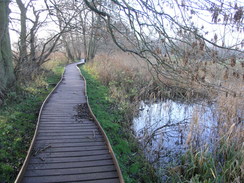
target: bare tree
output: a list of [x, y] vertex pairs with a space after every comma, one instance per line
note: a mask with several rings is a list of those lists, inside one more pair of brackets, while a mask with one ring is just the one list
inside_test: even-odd
[[70, 31], [65, 34], [63, 34], [62, 39], [63, 44], [66, 50], [67, 57], [71, 60], [80, 59], [82, 51], [84, 56], [87, 60], [91, 60], [95, 55], [99, 47], [99, 44], [104, 35], [103, 30], [104, 32], [105, 22], [98, 15], [85, 6], [84, 2], [81, 2], [73, 0], [62, 1], [54, 0], [50, 0], [52, 5], [56, 10], [52, 12], [55, 12], [58, 19], [60, 29], [66, 21], [66, 20], [71, 14], [75, 12], [77, 16], [70, 22], [69, 27]]
[[[42, 31], [40, 30], [53, 20], [52, 15], [53, 14], [49, 14], [49, 9], [41, 8], [36, 8], [35, 4], [31, 0], [25, 3], [21, 0], [15, 0], [18, 6], [20, 11], [20, 20], [16, 20], [20, 22], [20, 29], [19, 36], [20, 34], [19, 48], [19, 52], [16, 56], [16, 64], [15, 69], [16, 75], [18, 80], [26, 81], [26, 76], [31, 76], [35, 77], [39, 70], [42, 64], [49, 60], [50, 54], [55, 50], [56, 46], [60, 43], [59, 41], [62, 35], [69, 30], [68, 26], [71, 21], [75, 16], [74, 13], [70, 16], [59, 30], [54, 28], [53, 33], [48, 36], [50, 37], [39, 39], [38, 34]], [[32, 18], [27, 17], [27, 12], [32, 12]]]
[[[61, 36], [61, 41], [65, 49], [66, 53], [68, 59], [72, 61], [76, 59], [80, 59], [81, 55], [81, 50], [80, 45], [76, 45], [80, 42], [80, 37], [77, 31], [75, 31], [77, 27], [78, 21], [77, 23], [77, 18], [82, 10], [82, 7], [78, 6], [81, 4], [76, 1], [72, 0], [63, 1], [55, 0], [47, 0], [45, 1], [47, 8], [48, 6], [49, 13], [56, 17], [57, 21], [53, 19], [53, 21], [55, 21], [61, 31], [65, 26], [67, 31]], [[71, 19], [73, 20], [68, 22], [68, 20], [71, 20]]]
[[[226, 45], [226, 33], [232, 33], [241, 35], [243, 30], [243, 22], [244, 16], [242, 3], [238, 1], [234, 3], [221, 1], [204, 0], [197, 1], [193, 0], [189, 1], [176, 1], [172, 0], [168, 1], [138, 0], [129, 1], [127, 0], [110, 0], [105, 3], [98, 0], [83, 0], [91, 10], [95, 12], [105, 21], [114, 42], [121, 50], [135, 54], [147, 61], [156, 72], [156, 76], [163, 86], [168, 87], [170, 82], [173, 90], [182, 86], [182, 90], [190, 91], [195, 90], [194, 85], [201, 85], [214, 90], [220, 90], [229, 92], [235, 96], [235, 93], [217, 82], [215, 83], [209, 82], [206, 78], [207, 68], [199, 75], [199, 68], [204, 64], [211, 62], [224, 67], [229, 67], [229, 61], [230, 57], [224, 59], [219, 56], [219, 50], [225, 50], [225, 52], [234, 52], [243, 58], [243, 39], [238, 39], [230, 44]], [[216, 26], [223, 31], [223, 36], [209, 33], [209, 29], [204, 27], [204, 25], [208, 25], [212, 27]], [[125, 27], [129, 27], [129, 34], [124, 30], [117, 26], [114, 22], [119, 22]], [[114, 7], [111, 13], [111, 3]], [[201, 17], [202, 13], [208, 17]], [[199, 22], [205, 22], [201, 26]], [[233, 36], [239, 38], [241, 36]], [[208, 58], [209, 60], [203, 59]]]

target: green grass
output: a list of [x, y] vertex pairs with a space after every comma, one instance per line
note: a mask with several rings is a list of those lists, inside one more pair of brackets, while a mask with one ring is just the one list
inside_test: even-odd
[[15, 179], [19, 171], [24, 160], [35, 130], [38, 115], [40, 107], [43, 101], [52, 89], [54, 86], [53, 84], [58, 82], [63, 71], [63, 67], [56, 67], [53, 71], [48, 73], [45, 77], [43, 76], [39, 78], [36, 82], [29, 85], [30, 86], [19, 87], [14, 90], [8, 92], [4, 104], [0, 109], [0, 182], [14, 182]]
[[107, 135], [110, 141], [117, 158], [123, 174], [124, 179], [126, 183], [136, 183], [143, 182], [148, 183], [153, 182], [157, 182], [157, 178], [153, 169], [146, 160], [141, 151], [136, 140], [132, 135], [128, 123], [125, 119], [125, 111], [121, 110], [120, 106], [117, 105], [111, 98], [109, 94], [109, 89], [100, 83], [96, 78], [97, 77], [93, 75], [87, 70], [82, 67], [80, 67], [82, 74], [86, 78], [87, 82], [87, 87], [89, 102], [94, 113], [98, 120], [101, 124]]

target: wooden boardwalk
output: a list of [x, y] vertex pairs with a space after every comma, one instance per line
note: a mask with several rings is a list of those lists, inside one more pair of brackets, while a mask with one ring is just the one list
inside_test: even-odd
[[69, 64], [66, 68], [63, 78], [55, 89], [46, 100], [43, 105], [40, 113], [36, 131], [30, 150], [23, 166], [16, 180], [16, 183], [20, 182], [27, 183], [40, 183], [63, 182], [76, 182], [99, 183], [111, 183], [124, 182], [116, 159], [106, 136], [93, 114], [89, 112], [89, 108], [86, 97], [85, 81], [77, 68], [76, 64]]

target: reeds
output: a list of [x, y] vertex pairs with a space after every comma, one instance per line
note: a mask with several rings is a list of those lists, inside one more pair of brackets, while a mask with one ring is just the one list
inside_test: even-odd
[[195, 152], [190, 149], [182, 158], [180, 166], [177, 166], [180, 171], [175, 171], [175, 167], [169, 168], [168, 172], [169, 178], [166, 182], [200, 182], [219, 183], [223, 182], [224, 183], [232, 183], [230, 182], [240, 183], [243, 181], [244, 175], [243, 167], [244, 163], [243, 155], [243, 151], [236, 151], [235, 146], [230, 146], [226, 147], [226, 143], [218, 145], [218, 150], [214, 154], [209, 152], [208, 150]]

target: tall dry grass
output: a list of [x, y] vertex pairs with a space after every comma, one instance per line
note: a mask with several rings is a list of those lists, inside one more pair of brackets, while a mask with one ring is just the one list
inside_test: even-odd
[[42, 68], [47, 70], [51, 70], [56, 67], [59, 66], [64, 66], [70, 63], [70, 62], [66, 57], [64, 53], [59, 52], [55, 52], [53, 53], [49, 56], [49, 60], [42, 65]]
[[229, 95], [242, 98], [244, 97], [244, 80], [243, 75], [244, 65], [242, 61], [235, 62], [234, 65], [232, 60], [226, 60], [223, 64], [219, 64], [209, 61], [194, 62], [194, 64], [187, 65], [181, 60], [178, 61], [177, 70], [178, 74], [177, 78], [169, 78], [164, 74], [168, 72], [162, 65], [157, 63], [155, 59], [150, 60], [152, 64], [150, 64], [138, 57], [127, 53], [116, 51], [111, 54], [101, 53], [96, 56], [89, 64], [101, 81], [107, 85], [112, 81], [119, 81], [127, 79], [135, 81], [136, 85], [136, 88], [140, 89], [139, 96], [148, 97], [160, 97], [160, 96], [168, 98], [183, 98], [190, 101], [192, 98], [207, 97], [212, 100], [215, 100], [221, 94], [228, 96]]
[[[182, 91], [174, 90], [175, 88], [171, 86], [172, 81], [168, 81], [164, 78], [162, 78], [155, 73], [151, 65], [145, 62], [140, 58], [134, 55], [118, 51], [111, 54], [101, 53], [97, 56], [85, 66], [88, 69], [104, 84], [110, 87], [112, 96], [117, 97], [121, 103], [124, 98], [132, 101], [136, 101], [145, 99], [152, 100], [156, 100], [160, 98], [173, 98], [177, 96], [180, 97]], [[165, 84], [162, 86], [162, 82]]]

